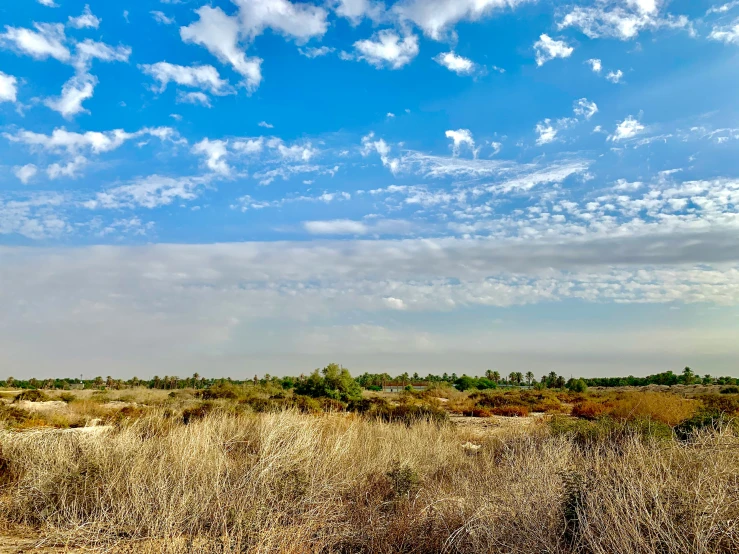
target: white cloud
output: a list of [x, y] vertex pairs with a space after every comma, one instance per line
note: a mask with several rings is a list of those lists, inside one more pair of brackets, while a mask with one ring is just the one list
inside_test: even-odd
[[615, 142], [632, 138], [645, 130], [645, 126], [632, 116], [629, 116], [618, 124], [613, 135], [609, 136], [608, 139]]
[[171, 81], [182, 86], [204, 89], [216, 95], [229, 94], [232, 90], [227, 80], [223, 80], [215, 67], [208, 65], [182, 66], [165, 62], [159, 62], [151, 65], [147, 64], [139, 66], [143, 73], [151, 76], [160, 83], [158, 92], [163, 92]]
[[402, 20], [410, 20], [423, 30], [426, 35], [436, 40], [440, 40], [444, 38], [448, 30], [458, 22], [464, 20], [476, 21], [488, 15], [494, 11], [509, 8], [513, 9], [528, 0], [402, 0], [393, 6], [392, 11]]
[[23, 166], [18, 166], [14, 168], [14, 173], [19, 180], [25, 185], [28, 184], [33, 177], [35, 177], [38, 172], [37, 166], [33, 164], [27, 164]]
[[274, 125], [270, 124], [265, 121], [262, 121], [258, 123], [258, 126], [265, 128], [270, 129], [274, 128]]
[[281, 158], [288, 161], [298, 162], [299, 161], [308, 162], [320, 152], [309, 142], [302, 144], [294, 144], [289, 147], [285, 145], [281, 139], [273, 138], [268, 141], [267, 145], [269, 148], [277, 150]]
[[183, 41], [198, 44], [203, 46], [221, 61], [232, 65], [235, 70], [244, 77], [247, 89], [253, 91], [258, 88], [262, 80], [261, 67], [262, 59], [257, 57], [247, 57], [245, 53], [239, 46], [243, 34], [237, 18], [228, 16], [219, 8], [213, 8], [209, 6], [204, 6], [195, 11], [199, 16], [199, 20], [186, 27], [180, 28], [180, 34]]
[[236, 152], [251, 155], [257, 154], [263, 151], [264, 145], [264, 139], [260, 137], [255, 139], [239, 140], [234, 141], [231, 145], [232, 149]]
[[54, 2], [56, 1], [52, 0], [37, 0], [37, 2], [45, 6], [49, 7], [53, 7], [55, 8], [60, 6]]
[[349, 19], [354, 26], [358, 25], [362, 19], [366, 17], [374, 21], [378, 21], [382, 19], [385, 14], [384, 4], [381, 2], [374, 2], [371, 0], [333, 0], [332, 4], [334, 10], [338, 16]]
[[230, 16], [217, 7], [204, 6], [196, 10], [200, 20], [180, 29], [181, 40], [203, 46], [224, 63], [228, 63], [245, 78], [245, 85], [249, 91], [254, 91], [259, 87], [262, 78], [261, 71], [262, 58], [246, 56], [245, 47], [268, 28], [302, 44], [310, 38], [322, 36], [328, 28], [327, 13], [324, 8], [305, 3], [292, 3], [287, 0], [233, 0], [240, 9], [236, 15]]
[[709, 36], [710, 40], [720, 41], [729, 44], [739, 44], [739, 20], [737, 20], [729, 26], [714, 26]]
[[394, 113], [390, 112], [389, 111], [386, 115], [387, 118], [390, 119], [391, 119], [396, 117]]
[[596, 73], [600, 73], [602, 70], [602, 63], [600, 59], [589, 59], [584, 62], [591, 66], [592, 71]]
[[412, 34], [401, 37], [393, 30], [386, 29], [375, 33], [371, 39], [359, 40], [354, 43], [354, 47], [357, 52], [357, 58], [366, 61], [377, 68], [388, 67], [392, 69], [398, 69], [411, 62], [419, 53], [418, 38]]
[[204, 106], [205, 107], [211, 108], [212, 106], [210, 99], [205, 93], [201, 92], [190, 92], [178, 91], [176, 102], [179, 103], [184, 103]]
[[88, 164], [88, 160], [83, 156], [76, 156], [75, 158], [65, 164], [54, 163], [47, 167], [46, 171], [49, 178], [53, 180], [62, 177], [75, 178], [79, 176], [82, 169]]
[[319, 235], [362, 235], [368, 233], [368, 226], [362, 222], [344, 219], [340, 220], [322, 221], [308, 221], [303, 223], [304, 227], [309, 233]]
[[231, 168], [227, 163], [225, 159], [228, 153], [227, 148], [227, 142], [220, 140], [210, 140], [206, 138], [193, 146], [192, 151], [195, 154], [204, 156], [206, 159], [206, 166], [213, 172], [223, 175], [229, 175], [231, 172]]
[[16, 77], [3, 73], [5, 72], [0, 71], [0, 103], [5, 102], [16, 102], [17, 98], [17, 81]]
[[490, 144], [493, 149], [493, 155], [497, 155], [501, 150], [503, 146], [501, 142], [497, 142], [493, 141]]
[[615, 72], [611, 71], [606, 75], [606, 79], [611, 82], [614, 83], [619, 83], [623, 77], [623, 73], [620, 69]]
[[373, 140], [375, 136], [374, 132], [371, 132], [362, 138], [362, 155], [366, 156], [373, 152], [375, 152], [380, 155], [383, 166], [388, 167], [394, 174], [398, 172], [400, 168], [400, 160], [397, 158], [390, 158], [391, 149], [384, 139]]
[[733, 0], [733, 1], [717, 6], [712, 7], [707, 10], [706, 15], [717, 13], [725, 13], [738, 6], [739, 6], [739, 1]]
[[593, 6], [585, 7], [576, 6], [558, 24], [559, 28], [578, 27], [588, 38], [610, 37], [626, 40], [630, 40], [638, 36], [640, 32], [646, 29], [654, 29], [662, 27], [673, 28], [686, 28], [692, 31], [692, 26], [687, 17], [668, 15], [664, 17], [660, 17], [660, 11], [666, 3], [661, 0], [602, 0]]
[[536, 125], [535, 130], [539, 136], [536, 141], [536, 144], [541, 146], [542, 145], [550, 143], [556, 140], [557, 135], [558, 131], [552, 124], [551, 119], [546, 119], [542, 122], [540, 122]]
[[95, 87], [98, 83], [97, 77], [87, 74], [76, 75], [70, 79], [63, 85], [60, 97], [48, 99], [44, 101], [45, 105], [61, 114], [64, 118], [69, 119], [82, 112], [89, 113], [89, 111], [82, 107], [82, 103], [93, 96]]
[[208, 177], [195, 178], [189, 177], [174, 178], [157, 175], [152, 175], [147, 177], [136, 180], [130, 184], [118, 186], [96, 194], [94, 199], [85, 203], [84, 207], [95, 210], [100, 209], [113, 209], [141, 207], [151, 209], [171, 204], [178, 200], [191, 200], [198, 197], [198, 188], [208, 182]]
[[69, 16], [68, 20], [68, 24], [76, 29], [91, 28], [97, 29], [99, 27], [101, 20], [92, 13], [89, 5], [85, 5], [82, 15], [75, 17]]
[[171, 25], [177, 23], [173, 17], [169, 17], [161, 11], [151, 11], [150, 13], [156, 22], [165, 25]]
[[83, 73], [88, 71], [93, 60], [98, 60], [104, 62], [127, 62], [132, 52], [130, 47], [124, 46], [111, 47], [110, 45], [88, 39], [76, 44], [76, 56], [72, 62], [78, 72]]
[[0, 35], [0, 45], [9, 46], [36, 59], [44, 59], [51, 57], [62, 62], [69, 62], [71, 55], [65, 44], [66, 38], [63, 24], [34, 23], [35, 31], [29, 29], [6, 26], [6, 32]]
[[68, 131], [62, 127], [53, 131], [50, 136], [29, 131], [22, 130], [14, 134], [5, 133], [4, 137], [12, 142], [22, 143], [33, 148], [37, 148], [56, 153], [63, 152], [70, 154], [75, 154], [79, 152], [88, 150], [96, 154], [107, 152], [117, 149], [126, 141], [149, 132], [149, 130], [143, 130], [137, 133], [128, 133], [120, 129], [106, 132], [87, 132], [83, 134]]
[[546, 34], [541, 34], [539, 40], [533, 45], [536, 52], [536, 62], [538, 66], [542, 66], [545, 63], [556, 58], [567, 58], [574, 52], [574, 48], [569, 46], [566, 42], [553, 39]]
[[394, 310], [402, 311], [407, 309], [405, 302], [401, 299], [393, 297], [386, 297], [382, 299], [386, 306]]
[[456, 130], [447, 130], [444, 135], [453, 142], [452, 147], [454, 156], [458, 156], [462, 145], [465, 144], [476, 154], [474, 147], [475, 143], [471, 132], [467, 129], [460, 129]]
[[574, 103], [574, 113], [577, 115], [584, 116], [587, 121], [594, 115], [598, 112], [598, 108], [595, 102], [591, 102], [585, 98], [581, 98]]
[[459, 75], [468, 75], [474, 72], [477, 65], [469, 59], [463, 57], [456, 54], [452, 51], [449, 52], [441, 53], [434, 57], [434, 61]]
[[306, 57], [311, 58], [321, 57], [326, 55], [335, 51], [335, 48], [324, 46], [319, 47], [298, 48], [300, 54]]

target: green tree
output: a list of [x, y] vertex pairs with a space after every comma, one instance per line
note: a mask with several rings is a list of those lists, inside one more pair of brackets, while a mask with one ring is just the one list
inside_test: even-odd
[[681, 376], [681, 380], [684, 384], [689, 385], [693, 384], [696, 378], [694, 373], [691, 368], [686, 366], [683, 371]]
[[534, 381], [534, 375], [532, 371], [528, 371], [526, 374], [526, 380], [529, 386], [531, 386], [533, 381]]

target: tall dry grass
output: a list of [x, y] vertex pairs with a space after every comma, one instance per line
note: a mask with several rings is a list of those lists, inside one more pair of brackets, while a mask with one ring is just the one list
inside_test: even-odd
[[31, 526], [52, 540], [102, 548], [123, 541], [139, 552], [426, 553], [452, 552], [469, 553], [727, 553], [739, 551], [739, 439], [729, 432], [701, 435], [691, 442], [648, 442], [634, 435], [584, 449], [568, 436], [554, 436], [543, 426], [532, 431], [478, 439], [479, 449], [462, 446], [472, 437], [452, 426], [421, 423], [410, 427], [348, 416], [311, 416], [290, 412], [235, 416], [215, 413], [186, 425], [162, 412], [106, 430], [0, 432], [0, 523]]

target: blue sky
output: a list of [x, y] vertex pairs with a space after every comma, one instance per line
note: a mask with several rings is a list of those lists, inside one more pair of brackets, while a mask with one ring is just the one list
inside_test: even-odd
[[701, 373], [735, 374], [739, 343], [739, 174], [735, 160], [739, 143], [739, 2], [608, 0], [569, 3], [531, 0], [338, 0], [321, 3], [260, 0], [102, 2], [66, 0], [26, 0], [0, 5], [0, 366], [15, 376], [100, 373], [121, 375], [299, 373], [334, 360], [357, 371], [482, 372], [486, 369], [556, 371], [569, 375], [640, 374], [692, 365]]

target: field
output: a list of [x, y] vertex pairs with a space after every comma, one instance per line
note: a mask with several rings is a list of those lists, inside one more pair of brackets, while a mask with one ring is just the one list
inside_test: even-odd
[[250, 386], [193, 390], [47, 391], [18, 398], [19, 391], [0, 392], [0, 545], [2, 554], [40, 546], [40, 552], [154, 552], [489, 553], [730, 553], [739, 551], [739, 436], [733, 418], [739, 415], [739, 394], [703, 386], [620, 390], [463, 392], [444, 387], [421, 393], [370, 393], [348, 406], [332, 399], [303, 399], [268, 387]]

